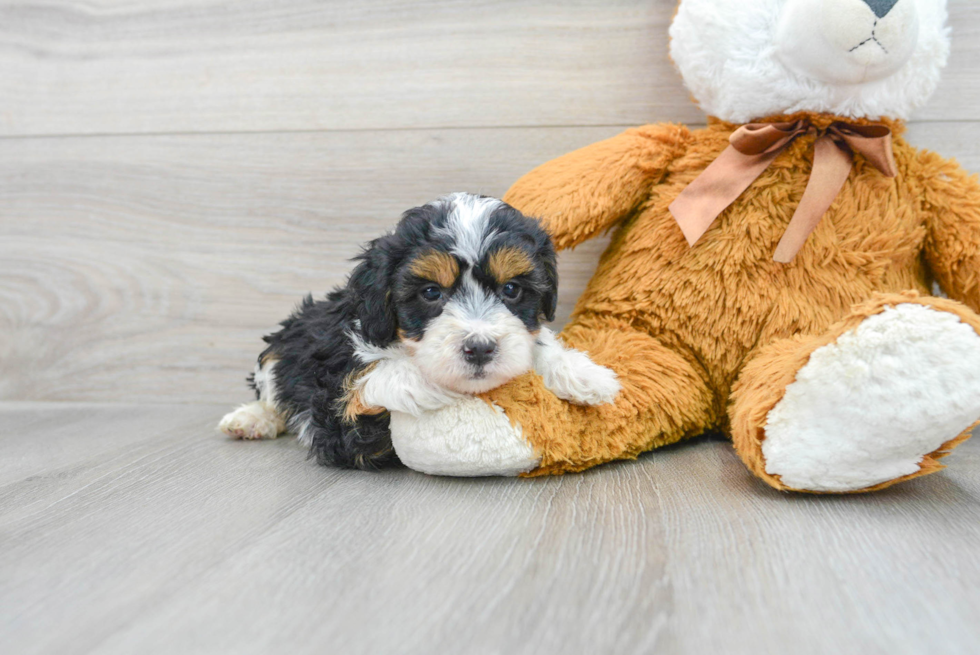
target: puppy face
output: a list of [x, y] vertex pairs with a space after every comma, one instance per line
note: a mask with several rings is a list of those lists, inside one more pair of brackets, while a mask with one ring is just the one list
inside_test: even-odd
[[531, 368], [533, 346], [542, 318], [553, 321], [557, 296], [557, 277], [554, 250], [546, 233], [535, 222], [499, 200], [466, 194], [455, 194], [407, 212], [393, 234], [375, 242], [364, 256], [365, 263], [374, 261], [379, 271], [371, 277], [374, 295], [384, 288], [384, 299], [364, 297], [370, 312], [361, 316], [362, 331], [382, 324], [388, 333], [374, 344], [403, 346], [427, 378], [442, 387], [464, 393], [480, 393], [500, 385]]

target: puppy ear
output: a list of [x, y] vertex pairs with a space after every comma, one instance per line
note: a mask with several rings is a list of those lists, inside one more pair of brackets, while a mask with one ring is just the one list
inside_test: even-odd
[[541, 297], [540, 310], [549, 323], [555, 319], [558, 297], [558, 278], [556, 253], [550, 239], [545, 234], [545, 242], [539, 247], [538, 257], [544, 271], [547, 288]]
[[385, 347], [397, 338], [397, 320], [391, 298], [391, 280], [393, 263], [392, 242], [393, 237], [387, 236], [372, 241], [364, 252], [355, 259], [361, 260], [348, 279], [347, 287], [354, 297], [357, 307], [357, 317], [360, 323], [360, 336], [370, 343]]

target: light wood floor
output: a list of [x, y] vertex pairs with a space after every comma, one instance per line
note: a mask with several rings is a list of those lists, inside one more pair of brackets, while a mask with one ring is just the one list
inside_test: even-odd
[[546, 479], [442, 479], [403, 470], [375, 473], [327, 470], [310, 463], [294, 439], [249, 444], [226, 440], [212, 431], [225, 406], [5, 403], [0, 415], [0, 653], [19, 653], [732, 653], [976, 653], [980, 638], [980, 441], [968, 442], [951, 457], [954, 466], [942, 473], [873, 495], [846, 497], [788, 496], [768, 489], [749, 476], [727, 442], [703, 439], [585, 474]]
[[[650, 653], [667, 654], [980, 653], [980, 441], [964, 445], [949, 460], [949, 471], [877, 494], [854, 497], [787, 496], [763, 487], [748, 475], [726, 442], [705, 439], [579, 475], [541, 480], [457, 480], [432, 478], [401, 470], [372, 475], [316, 468], [292, 440], [246, 445], [221, 439], [212, 428], [231, 404], [249, 399], [243, 380], [267, 334], [304, 293], [322, 293], [341, 281], [359, 244], [390, 227], [402, 210], [455, 190], [501, 195], [519, 175], [552, 157], [649, 121], [704, 122], [667, 58], [667, 28], [676, 0], [351, 0], [21, 0], [0, 3], [0, 655], [98, 653]], [[949, 0], [954, 49], [937, 95], [908, 125], [908, 139], [980, 171], [980, 2]], [[590, 276], [605, 240], [599, 239], [561, 257], [560, 326]]]

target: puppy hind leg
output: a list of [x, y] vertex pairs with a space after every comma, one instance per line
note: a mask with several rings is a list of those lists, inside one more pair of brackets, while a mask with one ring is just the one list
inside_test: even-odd
[[314, 403], [314, 410], [304, 427], [303, 437], [309, 444], [311, 458], [315, 458], [319, 465], [366, 470], [378, 469], [398, 463], [391, 441], [388, 413], [359, 416], [352, 421], [347, 421], [339, 417], [328, 407], [318, 407]]
[[218, 426], [219, 430], [232, 438], [252, 440], [261, 439], [273, 439], [286, 430], [285, 416], [277, 409], [276, 400], [275, 377], [273, 368], [277, 360], [266, 360], [257, 364], [250, 381], [258, 396], [258, 400], [244, 404], [224, 416]]
[[281, 416], [271, 404], [261, 401], [255, 401], [240, 406], [235, 410], [225, 415], [218, 425], [218, 429], [232, 438], [249, 440], [262, 439], [273, 439], [286, 429]]

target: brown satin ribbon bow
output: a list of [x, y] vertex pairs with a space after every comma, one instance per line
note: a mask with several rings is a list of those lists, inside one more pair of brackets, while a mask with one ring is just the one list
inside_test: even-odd
[[786, 263], [792, 260], [839, 193], [851, 170], [854, 152], [860, 153], [876, 168], [889, 178], [897, 175], [892, 151], [891, 130], [884, 124], [859, 125], [837, 122], [824, 129], [818, 129], [806, 119], [788, 123], [758, 123], [742, 125], [730, 137], [730, 144], [673, 202], [669, 208], [691, 246], [707, 231], [718, 215], [736, 200], [762, 173], [797, 137], [810, 133], [816, 134], [812, 172], [801, 200], [774, 254], [774, 261]]

